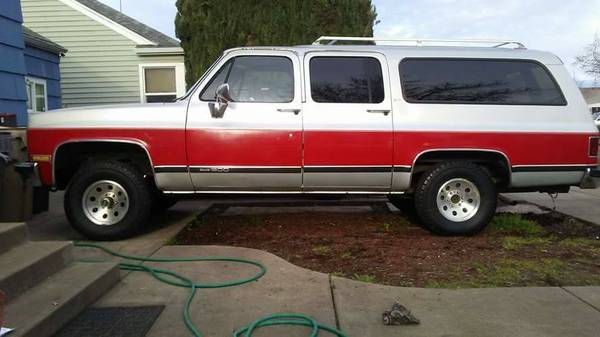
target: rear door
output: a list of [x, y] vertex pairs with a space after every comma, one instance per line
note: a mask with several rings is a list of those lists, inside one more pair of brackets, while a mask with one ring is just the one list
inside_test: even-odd
[[381, 53], [311, 52], [306, 54], [304, 61], [306, 94], [306, 101], [303, 107], [304, 137], [303, 189], [309, 191], [333, 191], [337, 190], [360, 191], [386, 191], [390, 189], [392, 173], [393, 137], [392, 108], [387, 61]]

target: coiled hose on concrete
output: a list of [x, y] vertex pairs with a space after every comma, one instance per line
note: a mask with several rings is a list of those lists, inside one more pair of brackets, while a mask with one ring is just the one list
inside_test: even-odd
[[[147, 272], [159, 281], [173, 286], [189, 288], [190, 292], [183, 307], [183, 320], [187, 328], [194, 337], [204, 336], [194, 324], [190, 316], [190, 307], [198, 289], [225, 288], [240, 285], [258, 280], [267, 273], [266, 267], [259, 262], [247, 259], [224, 257], [213, 257], [157, 258], [137, 256], [123, 254], [99, 244], [79, 242], [75, 242], [74, 246], [98, 249], [110, 255], [131, 261], [144, 262], [166, 263], [189, 262], [232, 262], [254, 266], [259, 270], [257, 274], [253, 276], [236, 280], [216, 283], [203, 283], [195, 282], [182, 275], [171, 270], [153, 267], [137, 263], [120, 263], [118, 267], [122, 270]], [[240, 328], [233, 333], [233, 337], [251, 337], [256, 330], [260, 328], [279, 325], [298, 326], [305, 326], [313, 328], [309, 337], [317, 337], [322, 330], [340, 337], [348, 337], [344, 333], [335, 328], [319, 323], [310, 317], [302, 314], [285, 313], [268, 315], [257, 320], [245, 327]]]

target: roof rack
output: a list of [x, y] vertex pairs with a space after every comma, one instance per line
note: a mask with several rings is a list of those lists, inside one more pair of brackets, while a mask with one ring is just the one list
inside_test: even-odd
[[389, 42], [397, 43], [412, 44], [416, 46], [431, 45], [445, 46], [464, 45], [487, 45], [488, 47], [497, 48], [511, 45], [515, 45], [517, 49], [526, 49], [525, 45], [520, 42], [512, 40], [501, 40], [457, 39], [410, 39], [406, 38], [394, 39], [381, 39], [370, 37], [351, 37], [329, 36], [322, 36], [313, 42], [313, 45], [333, 45], [341, 41], [360, 42], [372, 42], [377, 45], [390, 45]]

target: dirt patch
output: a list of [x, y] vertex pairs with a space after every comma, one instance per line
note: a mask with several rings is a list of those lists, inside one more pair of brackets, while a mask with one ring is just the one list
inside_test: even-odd
[[485, 231], [473, 237], [448, 237], [436, 236], [416, 225], [400, 214], [391, 212], [385, 207], [373, 207], [373, 211], [360, 213], [307, 212], [243, 215], [222, 215], [224, 207], [220, 206], [200, 216], [177, 236], [174, 243], [201, 245], [206, 244], [240, 246], [266, 250], [302, 267], [368, 282], [405, 286], [454, 287], [573, 285], [600, 285], [600, 227], [555, 213], [518, 215], [500, 213]]

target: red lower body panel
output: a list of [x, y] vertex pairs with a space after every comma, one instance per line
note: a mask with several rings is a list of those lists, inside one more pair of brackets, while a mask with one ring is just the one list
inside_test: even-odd
[[[396, 165], [411, 166], [419, 154], [433, 149], [479, 149], [500, 151], [507, 156], [511, 165], [548, 165], [597, 164], [597, 158], [588, 156], [589, 137], [599, 135], [594, 133], [486, 132], [414, 131], [383, 132], [371, 131], [316, 131], [264, 130], [189, 130], [186, 138], [185, 129], [87, 129], [30, 129], [28, 135], [29, 153], [33, 155], [53, 155], [55, 150], [61, 143], [76, 140], [95, 140], [104, 139], [133, 141], [145, 147], [150, 155], [154, 166], [303, 166], [357, 166], [364, 165], [383, 166]], [[39, 166], [44, 184], [52, 184], [52, 172], [51, 163], [43, 161]]]
[[207, 129], [205, 130], [189, 130], [187, 140], [189, 165], [195, 166], [302, 166], [302, 132], [285, 130], [251, 130]]
[[[155, 166], [166, 165], [187, 165], [185, 145], [185, 131], [181, 129], [118, 129], [114, 128], [106, 129], [92, 129], [88, 128], [80, 129], [40, 129], [32, 128], [28, 130], [28, 150], [30, 155], [53, 155], [56, 148], [64, 142], [94, 140], [122, 140], [135, 142], [145, 147], [151, 157], [152, 164]], [[39, 168], [42, 182], [48, 185], [52, 185], [52, 167], [50, 162], [41, 162]]]
[[338, 166], [342, 165], [357, 166], [391, 166], [393, 162], [393, 149], [394, 141], [392, 132], [378, 131], [314, 131], [305, 131], [304, 138], [304, 165], [309, 166]]
[[457, 132], [447, 131], [443, 132], [437, 131], [401, 131], [395, 133], [394, 142], [394, 165], [412, 165], [417, 155], [427, 150], [440, 149], [477, 149], [494, 150], [504, 153], [508, 158], [511, 165], [528, 165], [589, 164], [593, 165], [597, 163], [597, 158], [588, 156], [589, 137], [598, 135], [594, 133], [545, 133], [523, 132]]

